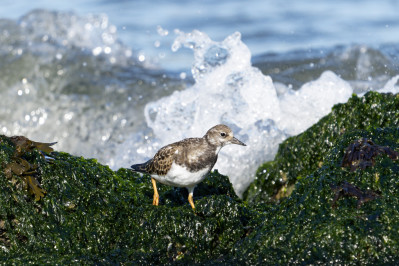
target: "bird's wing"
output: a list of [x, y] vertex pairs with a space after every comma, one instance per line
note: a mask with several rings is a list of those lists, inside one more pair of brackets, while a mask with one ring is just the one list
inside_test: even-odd
[[156, 153], [154, 157], [151, 161], [147, 166], [147, 172], [151, 174], [164, 175], [166, 175], [169, 170], [171, 167], [178, 148], [176, 145], [171, 144], [162, 148]]

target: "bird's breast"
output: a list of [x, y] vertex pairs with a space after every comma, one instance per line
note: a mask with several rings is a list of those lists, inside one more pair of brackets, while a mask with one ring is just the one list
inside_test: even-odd
[[151, 176], [162, 184], [178, 187], [192, 187], [203, 181], [207, 174], [211, 170], [211, 166], [200, 169], [195, 171], [190, 171], [186, 166], [173, 163], [170, 169], [166, 175], [162, 176], [156, 175]]

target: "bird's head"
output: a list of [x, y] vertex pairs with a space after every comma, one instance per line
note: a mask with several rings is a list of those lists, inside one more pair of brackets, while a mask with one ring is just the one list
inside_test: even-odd
[[208, 142], [214, 145], [222, 147], [226, 145], [232, 144], [236, 144], [244, 146], [246, 146], [246, 144], [245, 144], [236, 138], [235, 139], [233, 132], [228, 126], [221, 124], [215, 126], [208, 130], [204, 137]]

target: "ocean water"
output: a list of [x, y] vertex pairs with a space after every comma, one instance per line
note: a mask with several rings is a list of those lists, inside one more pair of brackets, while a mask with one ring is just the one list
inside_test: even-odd
[[371, 90], [397, 93], [399, 74], [399, 22], [397, 18], [398, 2], [394, 1], [261, 1], [135, 1], [70, 1], [61, 3], [46, 0], [30, 1], [5, 1], [0, 11], [0, 95], [3, 100], [0, 106], [0, 133], [8, 135], [24, 135], [37, 141], [58, 142], [55, 149], [96, 159], [114, 169], [145, 161], [164, 145], [183, 138], [201, 136], [214, 124], [225, 123], [231, 127], [237, 137], [249, 146], [245, 147], [231, 145], [222, 149], [216, 168], [222, 173], [228, 175], [239, 196], [251, 182], [258, 164], [273, 158], [280, 143], [289, 136], [301, 133], [329, 112], [334, 104], [346, 101], [354, 93], [361, 94]]

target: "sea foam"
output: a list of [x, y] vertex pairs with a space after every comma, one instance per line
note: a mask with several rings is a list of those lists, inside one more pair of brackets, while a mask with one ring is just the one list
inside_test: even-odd
[[178, 36], [171, 48], [176, 51], [183, 46], [193, 50], [195, 59], [192, 68], [192, 72], [195, 82], [194, 86], [182, 91], [176, 91], [171, 95], [147, 104], [145, 108], [145, 116], [147, 124], [153, 131], [159, 145], [164, 145], [184, 138], [196, 136], [203, 136], [210, 127], [220, 123], [226, 124], [232, 128], [236, 137], [246, 143], [248, 147], [232, 146], [225, 147], [221, 150], [218, 161], [214, 168], [229, 176], [237, 194], [241, 195], [248, 185], [252, 182], [257, 168], [262, 162], [273, 159], [279, 144], [290, 135], [299, 134], [329, 112], [334, 104], [346, 101], [351, 95], [353, 91], [349, 84], [330, 71], [324, 72], [319, 79], [305, 84], [300, 89], [295, 91], [287, 87], [281, 89], [281, 83], [278, 94], [271, 78], [251, 65], [251, 54], [248, 48], [241, 40], [241, 35], [237, 32], [220, 42], [213, 41], [204, 33], [197, 31], [189, 33], [178, 32]]
[[[141, 54], [120, 42], [114, 25], [110, 24], [107, 15], [91, 15], [82, 17], [72, 13], [35, 10], [16, 20], [3, 20], [0, 24], [0, 95], [5, 103], [0, 106], [0, 131], [6, 135], [24, 135], [36, 141], [50, 142], [57, 141], [56, 149], [76, 155], [95, 158], [115, 170], [148, 160], [164, 145], [183, 138], [203, 136], [208, 129], [218, 123], [224, 123], [230, 126], [238, 138], [246, 143], [247, 147], [233, 145], [222, 148], [216, 168], [230, 177], [239, 196], [253, 179], [256, 170], [261, 163], [273, 159], [279, 143], [288, 137], [302, 132], [329, 112], [334, 103], [346, 101], [356, 87], [361, 87], [361, 92], [374, 88], [382, 88], [379, 92], [397, 93], [399, 89], [396, 62], [392, 56], [384, 56], [390, 48], [375, 51], [364, 48], [345, 50], [329, 56], [311, 56], [310, 62], [308, 51], [294, 51], [294, 59], [288, 54], [284, 54], [277, 61], [261, 60], [271, 65], [266, 71], [283, 70], [285, 77], [306, 76], [311, 81], [298, 88], [302, 82], [293, 82], [289, 85], [293, 79], [281, 79], [277, 82], [251, 65], [251, 52], [241, 40], [240, 33], [235, 33], [220, 42], [213, 41], [204, 33], [197, 31], [186, 33], [178, 31], [172, 50], [176, 51], [183, 47], [193, 50], [194, 58], [192, 68], [193, 84], [191, 78], [179, 79], [179, 73], [154, 68], [149, 59], [142, 61]], [[330, 68], [344, 76], [347, 82], [329, 70], [316, 77], [317, 73]], [[386, 80], [393, 76], [384, 86], [380, 81]], [[166, 32], [159, 30], [160, 35], [165, 36]], [[311, 71], [306, 72], [309, 63]]]

